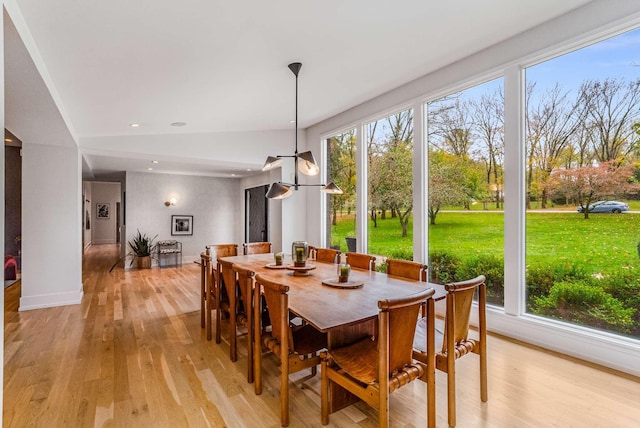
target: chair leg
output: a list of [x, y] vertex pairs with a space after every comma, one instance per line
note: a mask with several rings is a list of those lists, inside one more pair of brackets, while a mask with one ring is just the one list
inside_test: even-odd
[[481, 402], [487, 402], [488, 400], [487, 373], [487, 365], [486, 350], [481, 347], [479, 358], [480, 362], [480, 375], [481, 397]]
[[215, 340], [217, 344], [221, 344], [221, 322], [222, 318], [221, 301], [221, 294], [222, 280], [221, 276], [220, 269], [217, 269], [215, 274], [217, 279], [216, 281], [216, 285], [214, 288], [215, 297], [216, 305], [216, 315]]
[[[455, 379], [455, 362], [449, 366], [447, 377], [447, 382], [448, 404], [448, 423], [450, 427], [456, 427], [456, 402]], [[450, 359], [453, 360], [453, 358]]]
[[288, 365], [288, 359], [284, 358], [281, 361], [280, 397], [281, 425], [286, 428], [289, 424], [289, 402]]
[[322, 425], [327, 425], [329, 422], [329, 383], [327, 371], [327, 360], [324, 358], [322, 358], [321, 363], [321, 421]]
[[201, 328], [205, 328], [206, 324], [206, 319], [205, 314], [206, 306], [205, 302], [206, 302], [205, 296], [206, 288], [205, 283], [206, 285], [206, 263], [202, 263], [201, 266]]

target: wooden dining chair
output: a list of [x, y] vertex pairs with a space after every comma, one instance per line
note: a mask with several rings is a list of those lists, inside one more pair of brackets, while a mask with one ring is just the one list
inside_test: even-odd
[[[255, 348], [255, 392], [259, 395], [262, 391], [262, 371], [261, 362], [262, 346], [260, 342], [264, 343], [280, 360], [280, 398], [281, 426], [289, 426], [289, 375], [309, 367], [315, 375], [315, 368], [320, 362], [319, 351], [327, 347], [327, 336], [308, 324], [297, 326], [289, 324], [288, 293], [289, 287], [269, 280], [261, 275], [256, 275], [256, 287], [260, 287], [265, 298], [272, 326], [271, 332], [267, 333], [258, 340], [259, 329], [255, 329], [256, 338], [254, 342]], [[254, 322], [262, 314], [261, 301], [257, 288], [254, 295]]]
[[337, 263], [339, 260], [339, 255], [341, 254], [340, 250], [321, 248], [310, 246], [309, 249], [309, 256], [310, 258], [320, 262], [333, 263]]
[[[422, 292], [400, 298], [378, 301], [378, 335], [374, 338], [367, 337], [353, 344], [340, 348], [321, 352], [321, 421], [324, 426], [329, 423], [330, 402], [331, 398], [329, 388], [332, 382], [347, 390], [371, 406], [378, 409], [379, 418], [378, 423], [379, 427], [389, 427], [389, 394], [416, 379], [421, 378], [427, 382], [427, 417], [430, 427], [435, 426], [435, 408], [432, 404], [435, 398], [435, 371], [432, 360], [425, 363], [414, 361], [412, 357], [413, 336], [419, 311], [422, 305], [426, 305], [431, 309], [427, 311], [430, 318], [434, 318], [433, 297], [435, 290], [427, 289]], [[433, 338], [425, 337], [425, 346], [433, 355], [434, 349]]]
[[[444, 332], [429, 328], [427, 319], [423, 318], [418, 321], [415, 336], [413, 357], [422, 362], [431, 361], [424, 344], [425, 338], [430, 330], [435, 332], [436, 349], [440, 349], [435, 356], [435, 368], [447, 373], [448, 425], [454, 428], [456, 421], [455, 361], [469, 353], [479, 354], [480, 370], [480, 394], [482, 403], [488, 400], [487, 387], [486, 325], [486, 292], [485, 277], [481, 275], [473, 279], [444, 285], [447, 292]], [[473, 297], [477, 288], [478, 292], [478, 339], [473, 339], [468, 337], [469, 328]]]
[[428, 266], [417, 262], [397, 259], [388, 259], [386, 261], [386, 274], [419, 281], [426, 282]]
[[207, 301], [206, 296], [207, 286], [207, 282], [211, 280], [210, 278], [211, 274], [211, 259], [210, 255], [203, 251], [200, 256], [200, 262], [199, 262], [201, 273], [200, 283], [201, 293], [201, 328], [206, 328], [206, 317]]
[[208, 277], [205, 286], [205, 293], [201, 298], [204, 302], [206, 306], [206, 334], [207, 340], [212, 340], [212, 311], [216, 309], [216, 343], [220, 343], [220, 331], [218, 326], [220, 325], [221, 310], [228, 306], [228, 299], [226, 295], [226, 291], [222, 291], [223, 287], [220, 286], [222, 281], [217, 262], [218, 257], [237, 256], [237, 244], [216, 244], [214, 245], [207, 245], [205, 253], [210, 257], [210, 267]]
[[[235, 320], [235, 327], [241, 326], [246, 328], [247, 346], [247, 382], [251, 384], [254, 380], [253, 357], [253, 342], [254, 338], [253, 325], [253, 295], [255, 280], [255, 271], [245, 268], [233, 263], [232, 268], [237, 277], [239, 295]], [[230, 329], [232, 341], [237, 342], [237, 337], [243, 335], [237, 328], [233, 328], [230, 321]], [[233, 347], [237, 349], [235, 342]], [[232, 333], [235, 329], [235, 334]], [[236, 361], [237, 358], [231, 361]]]
[[375, 263], [376, 257], [366, 254], [351, 252], [346, 252], [346, 263], [350, 265], [353, 268], [371, 270], [375, 270]]
[[243, 254], [245, 255], [260, 254], [264, 254], [271, 253], [272, 246], [271, 242], [252, 242], [250, 243], [243, 243]]

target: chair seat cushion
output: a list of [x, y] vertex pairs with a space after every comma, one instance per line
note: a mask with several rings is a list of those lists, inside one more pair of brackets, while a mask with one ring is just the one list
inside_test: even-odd
[[327, 347], [327, 334], [319, 331], [315, 328], [308, 324], [301, 326], [292, 328], [293, 341], [296, 353], [302, 355], [314, 353]]
[[377, 361], [378, 357], [377, 342], [368, 337], [346, 347], [330, 350], [329, 355], [338, 366], [351, 377], [365, 384], [374, 384], [377, 380]]

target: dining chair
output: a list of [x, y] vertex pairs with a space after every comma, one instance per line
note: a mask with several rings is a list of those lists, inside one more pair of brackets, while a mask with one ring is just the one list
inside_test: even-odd
[[366, 254], [351, 252], [346, 252], [346, 263], [350, 265], [353, 268], [371, 270], [375, 270], [375, 263], [376, 257]]
[[253, 242], [249, 243], [242, 243], [243, 249], [243, 254], [245, 255], [260, 254], [264, 254], [271, 253], [272, 246], [271, 242]]
[[[486, 327], [486, 292], [485, 277], [481, 275], [475, 278], [464, 281], [450, 283], [444, 285], [446, 292], [446, 310], [444, 328], [443, 332], [428, 327], [429, 319], [423, 318], [418, 321], [415, 335], [413, 357], [417, 360], [425, 363], [431, 360], [424, 345], [425, 338], [430, 330], [435, 332], [436, 349], [441, 348], [435, 355], [435, 367], [447, 374], [448, 425], [454, 427], [456, 423], [455, 361], [469, 353], [479, 354], [480, 370], [480, 394], [482, 403], [488, 400], [487, 387]], [[473, 297], [477, 288], [478, 292], [478, 339], [473, 339], [468, 337], [469, 328]]]
[[427, 278], [426, 276], [428, 267], [426, 265], [416, 262], [406, 260], [394, 259], [386, 259], [386, 274], [419, 281], [426, 282]]
[[209, 274], [207, 275], [208, 279], [205, 284], [205, 292], [201, 299], [205, 301], [206, 309], [206, 334], [207, 340], [212, 340], [212, 311], [216, 309], [216, 343], [220, 343], [220, 328], [221, 310], [224, 310], [228, 305], [228, 298], [224, 289], [220, 286], [223, 280], [220, 274], [217, 261], [218, 257], [237, 256], [237, 244], [216, 244], [214, 245], [207, 245], [205, 253], [209, 255], [210, 259], [210, 265]]
[[341, 254], [340, 250], [321, 248], [310, 246], [309, 249], [309, 256], [310, 258], [320, 262], [333, 263], [337, 263], [339, 260], [339, 255]]
[[[239, 295], [235, 319], [235, 327], [230, 320], [230, 338], [234, 343], [232, 348], [237, 349], [237, 336], [246, 335], [247, 339], [247, 382], [251, 384], [254, 380], [253, 357], [253, 342], [254, 338], [253, 325], [253, 293], [255, 281], [255, 271], [245, 268], [236, 264], [232, 264], [232, 269], [236, 274], [237, 278]], [[239, 331], [238, 326], [246, 327], [246, 334]], [[237, 361], [237, 355], [233, 358], [232, 361]], [[233, 307], [231, 303], [229, 307]]]
[[255, 391], [258, 395], [262, 393], [262, 372], [261, 361], [262, 347], [261, 342], [280, 358], [280, 398], [281, 426], [289, 426], [289, 374], [311, 368], [314, 375], [316, 367], [320, 362], [319, 351], [327, 347], [327, 336], [308, 324], [298, 326], [290, 324], [289, 319], [288, 293], [289, 287], [272, 281], [259, 274], [255, 276], [256, 286], [254, 294], [254, 321], [257, 325], [257, 319], [262, 313], [258, 287], [261, 287], [267, 306], [272, 326], [271, 332], [265, 333], [262, 337], [258, 337], [259, 328], [255, 329], [256, 338], [254, 342], [255, 350]]
[[[321, 352], [321, 421], [323, 425], [329, 424], [330, 400], [330, 383], [335, 383], [378, 410], [379, 419], [378, 423], [379, 427], [389, 427], [389, 395], [396, 390], [414, 380], [420, 378], [427, 383], [427, 419], [431, 428], [435, 425], [435, 374], [433, 359], [422, 362], [412, 360], [412, 350], [417, 317], [422, 306], [426, 304], [428, 316], [432, 321], [434, 317], [433, 302], [434, 289], [427, 289], [418, 293], [398, 298], [378, 301], [378, 336], [373, 338], [368, 337], [344, 347]], [[426, 336], [424, 346], [434, 354], [433, 337]]]
[[210, 281], [211, 270], [211, 259], [210, 255], [203, 251], [200, 256], [200, 262], [199, 262], [201, 273], [200, 283], [201, 293], [201, 328], [206, 328], [206, 309], [207, 305], [206, 303], [207, 299], [206, 298], [207, 282]]

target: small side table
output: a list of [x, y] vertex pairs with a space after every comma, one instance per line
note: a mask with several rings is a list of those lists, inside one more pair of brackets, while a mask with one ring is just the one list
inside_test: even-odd
[[[158, 251], [158, 263], [160, 267], [175, 266], [182, 265], [182, 246], [181, 242], [174, 240], [166, 240], [164, 241], [160, 241], [157, 243]], [[167, 263], [171, 261], [174, 263]]]

